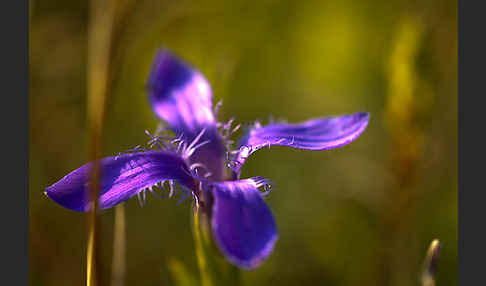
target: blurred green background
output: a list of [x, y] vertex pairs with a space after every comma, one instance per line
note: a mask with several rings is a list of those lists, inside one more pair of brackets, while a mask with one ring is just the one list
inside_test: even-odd
[[[110, 80], [103, 134], [103, 155], [111, 155], [146, 142], [145, 129], [155, 131], [158, 123], [147, 102], [145, 83], [156, 49], [165, 46], [200, 69], [212, 84], [215, 101], [224, 100], [219, 119], [226, 121], [234, 116], [238, 123], [250, 123], [257, 119], [267, 122], [270, 116], [296, 122], [313, 117], [367, 111], [372, 115], [367, 129], [358, 140], [340, 149], [323, 152], [304, 151], [281, 147], [260, 151], [249, 159], [241, 177], [260, 175], [275, 181], [274, 190], [267, 198], [278, 225], [280, 237], [273, 254], [259, 269], [241, 272], [243, 285], [419, 285], [419, 275], [426, 249], [432, 239], [439, 238], [443, 244], [437, 275], [437, 286], [457, 285], [457, 2], [452, 0], [392, 1], [351, 0], [329, 1], [124, 1], [118, 1], [124, 12], [116, 15], [110, 59]], [[63, 208], [43, 195], [43, 189], [89, 160], [89, 136], [87, 126], [87, 90], [86, 86], [87, 36], [90, 7], [87, 1], [30, 0], [30, 276], [32, 285], [84, 285], [86, 273], [86, 216]], [[191, 229], [189, 204], [176, 205], [176, 200], [156, 198], [150, 195], [143, 209], [135, 198], [126, 203], [127, 253], [126, 285], [176, 285], [177, 273], [183, 271], [188, 279], [199, 279]], [[113, 242], [113, 210], [106, 210], [101, 217], [101, 285], [109, 285]]]

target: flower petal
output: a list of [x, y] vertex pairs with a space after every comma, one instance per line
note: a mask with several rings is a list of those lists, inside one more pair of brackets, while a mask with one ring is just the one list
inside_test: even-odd
[[209, 83], [201, 73], [165, 49], [161, 49], [157, 54], [148, 80], [148, 86], [149, 100], [154, 111], [160, 118], [168, 122], [170, 127], [178, 136], [182, 135], [188, 145], [204, 130], [199, 142], [209, 141], [206, 145], [196, 150], [190, 159], [191, 163], [202, 163], [212, 174], [211, 179], [221, 180], [223, 176], [223, 169], [225, 153], [225, 149], [216, 127], [216, 120], [212, 108], [212, 92]]
[[211, 224], [214, 238], [226, 258], [232, 263], [240, 267], [249, 269], [257, 267], [273, 250], [278, 237], [276, 226], [272, 213], [263, 200], [262, 195], [258, 189], [258, 183], [252, 179], [221, 182], [211, 184], [212, 204]]
[[165, 49], [161, 49], [157, 54], [148, 80], [149, 98], [152, 107], [155, 113], [162, 119], [168, 122], [173, 130], [177, 133], [191, 134], [195, 136], [204, 128], [210, 126], [215, 126], [216, 122], [212, 109], [212, 93], [211, 88], [208, 82], [202, 74], [187, 63], [178, 58]]
[[237, 178], [242, 166], [248, 156], [260, 148], [275, 145], [287, 146], [300, 149], [311, 150], [326, 150], [340, 147], [349, 143], [356, 139], [365, 129], [369, 120], [369, 113], [365, 112], [333, 117], [328, 117], [313, 119], [302, 123], [294, 124], [279, 123], [266, 125], [265, 127], [257, 126], [249, 130], [240, 143], [240, 149], [236, 159], [237, 164], [232, 168]]
[[[194, 180], [190, 175], [187, 167], [183, 160], [177, 154], [170, 152], [148, 151], [121, 155], [113, 157], [108, 157], [100, 160], [102, 181], [98, 204], [101, 209], [105, 209], [127, 200], [142, 190], [164, 180], [174, 180], [192, 189], [196, 186]], [[92, 163], [88, 163], [70, 173], [60, 180], [46, 189], [46, 195], [53, 200], [63, 206], [72, 210], [79, 211], [89, 211], [91, 204], [89, 197], [89, 189], [90, 183], [89, 179]]]

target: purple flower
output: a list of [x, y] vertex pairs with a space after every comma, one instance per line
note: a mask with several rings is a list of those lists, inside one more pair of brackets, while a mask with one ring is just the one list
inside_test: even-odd
[[[327, 150], [348, 144], [359, 136], [367, 126], [369, 114], [364, 112], [334, 117], [316, 118], [299, 124], [274, 123], [263, 126], [257, 123], [248, 128], [236, 148], [231, 150], [230, 136], [239, 126], [231, 128], [232, 121], [225, 124], [219, 123], [216, 118], [218, 104], [213, 112], [211, 87], [201, 73], [166, 50], [160, 50], [156, 56], [148, 82], [148, 91], [150, 103], [157, 116], [167, 122], [176, 137], [157, 137], [151, 135], [150, 147], [157, 146], [158, 150], [136, 148], [133, 152], [105, 158], [101, 160], [102, 175], [101, 188], [98, 201], [100, 209], [110, 208], [138, 194], [140, 201], [145, 201], [146, 190], [153, 192], [153, 186], [162, 187], [166, 181], [170, 187], [169, 197], [173, 195], [175, 183], [182, 189], [182, 197], [191, 197], [209, 217], [213, 238], [226, 258], [237, 266], [250, 269], [256, 267], [272, 252], [278, 236], [275, 220], [263, 197], [271, 189], [268, 181], [260, 177], [240, 179], [240, 171], [246, 159], [257, 150], [267, 146], [279, 145], [308, 150]], [[74, 171], [46, 189], [47, 196], [64, 207], [77, 211], [88, 211], [93, 204], [89, 200], [89, 171], [91, 162]]]

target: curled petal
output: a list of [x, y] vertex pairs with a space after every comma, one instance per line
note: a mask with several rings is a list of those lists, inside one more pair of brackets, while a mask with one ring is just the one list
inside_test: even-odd
[[[110, 208], [129, 199], [140, 191], [164, 180], [173, 180], [192, 189], [195, 189], [195, 181], [190, 175], [187, 167], [183, 160], [177, 154], [170, 152], [149, 151], [121, 155], [114, 157], [108, 157], [100, 160], [101, 170], [101, 177], [100, 191], [98, 201], [100, 209]], [[70, 173], [54, 184], [46, 189], [46, 195], [53, 200], [64, 207], [77, 211], [89, 211], [91, 204], [89, 199], [91, 168], [93, 163], [88, 163]]]
[[250, 269], [257, 267], [272, 252], [278, 237], [276, 225], [272, 213], [265, 203], [259, 190], [258, 191], [259, 184], [256, 180], [250, 179], [245, 180], [231, 181], [212, 183], [210, 186], [210, 191], [212, 195], [212, 205], [211, 224], [214, 238], [225, 257], [232, 263], [240, 267]]
[[[216, 126], [216, 120], [212, 108], [212, 92], [209, 83], [201, 73], [165, 49], [161, 49], [157, 54], [148, 80], [148, 88], [149, 100], [153, 110], [160, 118], [168, 122], [169, 126], [177, 135], [181, 135], [188, 145], [196, 138], [201, 142], [208, 141], [206, 145], [193, 152], [193, 157], [190, 159], [191, 163], [202, 163], [213, 173], [212, 178], [218, 180], [222, 179], [223, 174], [224, 154], [225, 150]], [[202, 131], [202, 138], [197, 137]]]
[[302, 123], [294, 124], [279, 123], [271, 124], [262, 127], [258, 125], [248, 131], [243, 137], [240, 143], [240, 148], [236, 158], [236, 164], [233, 169], [237, 178], [245, 159], [258, 149], [274, 145], [287, 146], [299, 149], [312, 150], [326, 150], [340, 147], [349, 143], [356, 139], [365, 129], [369, 120], [369, 113], [365, 112], [333, 117], [328, 117], [313, 119]]

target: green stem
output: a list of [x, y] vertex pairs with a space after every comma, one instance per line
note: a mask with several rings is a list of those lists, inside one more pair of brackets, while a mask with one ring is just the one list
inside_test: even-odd
[[193, 232], [195, 244], [197, 259], [200, 272], [201, 284], [203, 286], [232, 285], [236, 286], [241, 284], [239, 277], [239, 269], [226, 261], [219, 252], [216, 247], [212, 242], [206, 214], [201, 211], [197, 205], [194, 209], [193, 224]]
[[195, 242], [197, 260], [200, 272], [201, 284], [203, 286], [214, 286], [210, 273], [208, 265], [207, 254], [207, 249], [205, 249], [205, 244], [203, 235], [201, 234], [200, 217], [200, 213], [199, 208], [197, 205], [194, 209], [193, 224], [193, 234]]
[[125, 270], [125, 255], [126, 235], [125, 216], [125, 212], [124, 205], [120, 204], [115, 207], [114, 230], [113, 256], [112, 263], [112, 269], [111, 286], [124, 286]]

